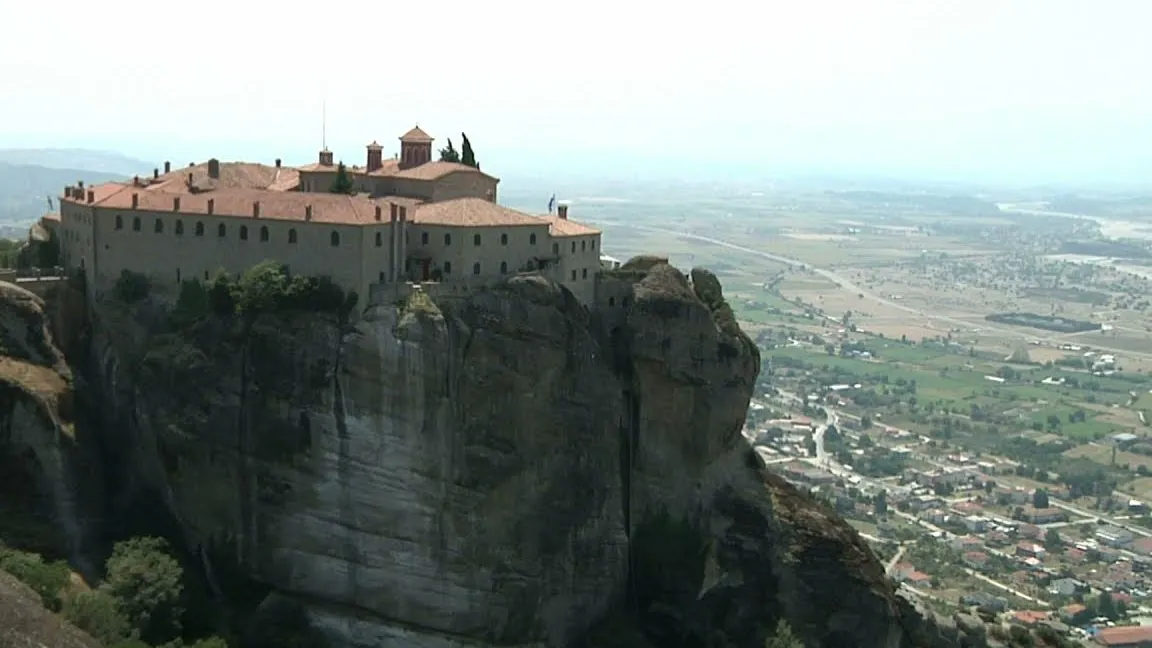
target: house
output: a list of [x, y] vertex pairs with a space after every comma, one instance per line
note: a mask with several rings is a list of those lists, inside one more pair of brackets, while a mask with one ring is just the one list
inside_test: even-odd
[[957, 550], [962, 552], [971, 551], [975, 551], [981, 548], [982, 546], [980, 539], [973, 536], [959, 536], [951, 540], [952, 547]]
[[1028, 522], [1034, 524], [1046, 524], [1056, 522], [1062, 522], [1067, 520], [1067, 513], [1060, 509], [1052, 507], [1038, 509], [1031, 506], [1026, 506], [1023, 512], [1023, 519]]
[[949, 515], [944, 511], [940, 509], [930, 509], [922, 512], [918, 515], [919, 519], [923, 520], [932, 524], [938, 525], [946, 523], [949, 519]]
[[1088, 609], [1085, 605], [1078, 603], [1074, 603], [1060, 608], [1059, 613], [1060, 617], [1067, 620], [1073, 620], [1086, 613]]
[[1070, 578], [1063, 578], [1052, 581], [1049, 586], [1049, 591], [1054, 594], [1069, 597], [1079, 592], [1087, 591], [1088, 586], [1081, 581]]
[[1123, 547], [1133, 542], [1134, 536], [1130, 531], [1112, 526], [1104, 526], [1096, 529], [1094, 535], [1097, 540], [1109, 546], [1117, 548]]
[[941, 498], [933, 495], [921, 495], [911, 499], [908, 506], [915, 511], [920, 511], [930, 509], [939, 509], [944, 507], [944, 503]]
[[1131, 549], [1134, 552], [1139, 554], [1152, 555], [1152, 538], [1148, 537], [1141, 537], [1133, 541]]
[[984, 569], [987, 565], [989, 558], [986, 553], [979, 551], [970, 551], [963, 554], [962, 559], [964, 564], [973, 569], [980, 570]]
[[996, 612], [1003, 612], [1007, 607], [1007, 603], [1005, 599], [991, 595], [985, 592], [974, 592], [960, 597], [961, 605], [976, 606]]
[[964, 516], [980, 515], [983, 511], [983, 507], [978, 503], [974, 501], [964, 501], [952, 505], [951, 510], [959, 515]]
[[984, 517], [975, 515], [971, 515], [963, 518], [963, 524], [968, 531], [978, 533], [986, 531], [988, 527], [988, 519]]
[[1035, 610], [1020, 610], [1012, 613], [1011, 620], [1015, 623], [1028, 627], [1033, 626], [1039, 623], [1050, 619], [1050, 615], [1048, 612]]
[[906, 580], [908, 576], [916, 571], [913, 565], [910, 563], [904, 562], [906, 563], [899, 563], [893, 567], [892, 575], [893, 579], [899, 582]]
[[1023, 541], [1016, 544], [1015, 555], [1026, 558], [1031, 558], [1042, 559], [1047, 551], [1041, 546], [1031, 542]]
[[1075, 564], [1081, 564], [1087, 559], [1087, 555], [1085, 551], [1077, 548], [1070, 548], [1065, 553], [1065, 559], [1069, 562]]
[[1100, 629], [1094, 634], [1093, 639], [1098, 645], [1110, 648], [1152, 648], [1152, 626], [1127, 626]]

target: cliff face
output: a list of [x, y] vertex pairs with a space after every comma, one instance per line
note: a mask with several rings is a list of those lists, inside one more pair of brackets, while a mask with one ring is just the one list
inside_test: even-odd
[[[739, 433], [759, 368], [758, 350], [738, 328], [712, 274], [694, 270], [691, 281], [669, 265], [641, 259], [614, 275], [621, 300], [590, 312], [555, 284], [522, 276], [463, 300], [436, 303], [417, 295], [401, 307], [375, 307], [352, 327], [318, 315], [203, 321], [159, 334], [161, 317], [143, 307], [94, 303], [87, 378], [105, 403], [100, 433], [108, 470], [125, 473], [133, 488], [156, 494], [179, 523], [188, 545], [201, 551], [209, 578], [222, 585], [236, 573], [305, 604], [315, 624], [345, 646], [570, 645], [616, 610], [634, 606], [652, 631], [678, 633], [660, 645], [760, 646], [782, 617], [813, 647], [953, 646], [955, 634], [928, 624], [895, 594], [874, 557], [847, 525], [766, 471]], [[629, 606], [619, 604], [630, 584], [636, 590]]]

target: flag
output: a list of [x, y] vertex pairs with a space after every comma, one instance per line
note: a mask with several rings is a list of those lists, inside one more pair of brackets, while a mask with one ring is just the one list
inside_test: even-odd
[[554, 209], [556, 198], [554, 193], [550, 199], [548, 203], [548, 213], [551, 214]]

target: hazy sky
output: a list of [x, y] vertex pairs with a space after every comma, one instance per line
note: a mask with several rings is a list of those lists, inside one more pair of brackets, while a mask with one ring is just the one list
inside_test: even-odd
[[0, 0], [0, 147], [88, 147], [112, 149], [151, 160], [250, 159], [310, 162], [321, 144], [321, 105], [327, 104], [327, 145], [347, 162], [363, 163], [364, 147], [372, 138], [396, 150], [398, 136], [417, 122], [439, 140], [468, 131], [483, 166], [498, 175], [582, 171], [724, 175], [737, 167], [746, 172], [815, 169], [1043, 179], [1152, 176], [1152, 1], [1141, 0], [877, 0], [656, 3], [629, 1], [530, 2], [476, 1], [271, 3], [249, 0], [178, 2], [121, 1], [104, 7], [73, 2]]

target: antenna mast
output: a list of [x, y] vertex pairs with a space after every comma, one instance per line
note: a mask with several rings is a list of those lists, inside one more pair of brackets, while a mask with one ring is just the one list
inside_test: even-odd
[[322, 103], [322, 150], [327, 150], [326, 141], [326, 99]]

